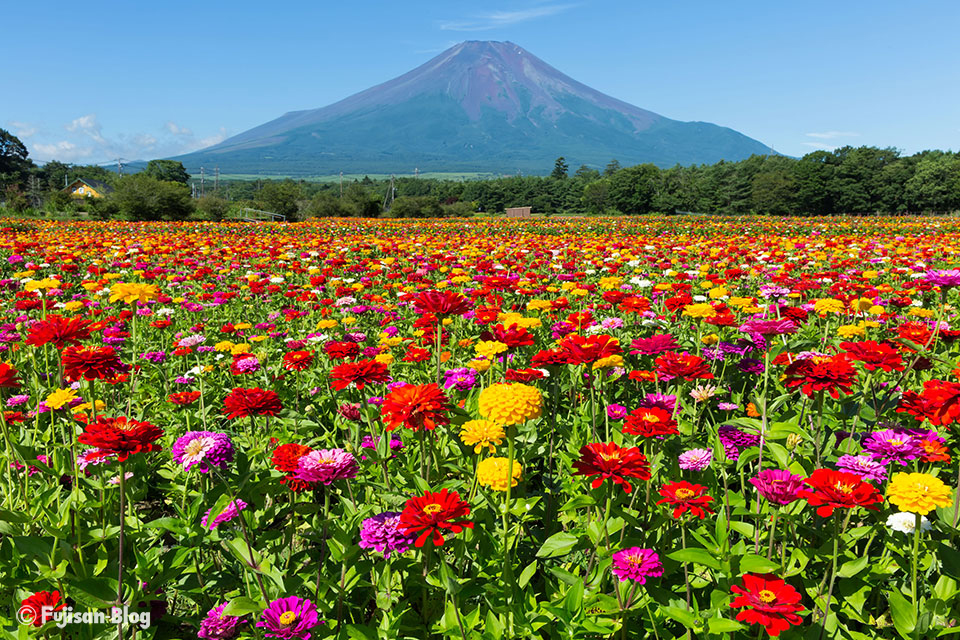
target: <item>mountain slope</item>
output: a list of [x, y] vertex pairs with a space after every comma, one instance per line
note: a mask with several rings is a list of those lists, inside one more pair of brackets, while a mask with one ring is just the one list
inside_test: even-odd
[[323, 108], [292, 112], [208, 148], [176, 158], [188, 166], [219, 166], [222, 173], [257, 173], [287, 175], [327, 175], [335, 173], [411, 173], [416, 167], [423, 171], [522, 173], [547, 173], [556, 157], [563, 155], [573, 168], [582, 164], [600, 167], [615, 157], [624, 165], [651, 162], [663, 166], [732, 160], [773, 152], [769, 147], [731, 129], [703, 122], [678, 122], [605, 95], [565, 75], [513, 43], [471, 41], [461, 43], [406, 74]]

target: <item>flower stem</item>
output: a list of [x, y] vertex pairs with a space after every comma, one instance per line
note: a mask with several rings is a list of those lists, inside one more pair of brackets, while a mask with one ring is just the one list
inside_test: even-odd
[[919, 558], [919, 546], [922, 518], [921, 514], [918, 513], [914, 515], [916, 519], [915, 524], [913, 551], [912, 584], [912, 600], [914, 605], [915, 615], [919, 620], [919, 608], [917, 582]]

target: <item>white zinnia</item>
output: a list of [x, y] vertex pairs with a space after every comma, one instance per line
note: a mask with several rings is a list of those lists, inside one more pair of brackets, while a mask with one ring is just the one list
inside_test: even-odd
[[[886, 521], [887, 526], [894, 531], [910, 534], [914, 533], [916, 525], [916, 514], [908, 512], [899, 512], [890, 515]], [[921, 516], [921, 531], [926, 531], [931, 529], [931, 525], [926, 517]]]

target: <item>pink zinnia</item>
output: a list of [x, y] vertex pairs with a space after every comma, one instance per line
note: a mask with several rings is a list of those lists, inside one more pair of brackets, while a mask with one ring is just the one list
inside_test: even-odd
[[323, 449], [310, 452], [299, 459], [298, 463], [297, 478], [309, 482], [317, 482], [327, 485], [336, 480], [354, 478], [360, 469], [357, 460], [353, 454], [342, 449]]
[[792, 321], [787, 319], [779, 320], [749, 320], [739, 327], [739, 331], [752, 334], [758, 334], [764, 336], [770, 336], [792, 334], [796, 332], [797, 328], [796, 324]]
[[309, 640], [311, 636], [310, 630], [320, 624], [317, 608], [311, 601], [294, 596], [273, 600], [263, 612], [260, 619], [256, 624], [257, 627], [266, 629], [265, 636], [286, 639]]
[[748, 480], [765, 499], [774, 504], [781, 505], [786, 505], [798, 499], [798, 493], [803, 486], [804, 478], [784, 470], [768, 469], [762, 471], [755, 477]]
[[212, 508], [207, 510], [201, 521], [201, 525], [211, 531], [216, 528], [221, 524], [231, 521], [237, 517], [240, 511], [246, 508], [248, 504], [238, 499], [227, 504], [224, 510], [211, 519], [210, 514]]
[[669, 351], [680, 349], [680, 346], [672, 335], [668, 334], [659, 334], [646, 338], [642, 338], [634, 339], [631, 344], [632, 349], [630, 353], [634, 355], [657, 355]]
[[679, 465], [681, 469], [687, 470], [702, 471], [708, 467], [712, 461], [713, 451], [709, 449], [693, 449], [682, 453], [679, 457]]
[[663, 575], [663, 567], [657, 553], [650, 549], [645, 549], [637, 547], [632, 547], [614, 553], [612, 557], [613, 562], [612, 567], [613, 574], [617, 576], [621, 582], [630, 580], [644, 585], [647, 577], [658, 577]]

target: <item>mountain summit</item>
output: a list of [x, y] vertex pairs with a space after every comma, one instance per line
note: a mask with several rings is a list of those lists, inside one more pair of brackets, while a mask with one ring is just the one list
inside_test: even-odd
[[410, 173], [414, 170], [443, 172], [548, 173], [556, 157], [564, 155], [571, 166], [588, 165], [600, 168], [615, 157], [623, 166], [647, 162], [665, 166], [739, 160], [754, 154], [774, 153], [769, 147], [731, 129], [703, 122], [680, 122], [620, 101], [574, 80], [512, 42], [467, 41], [453, 47], [406, 74], [322, 108], [292, 112], [205, 149], [176, 158], [188, 166], [218, 166], [223, 173], [258, 173], [299, 176], [344, 173]]

